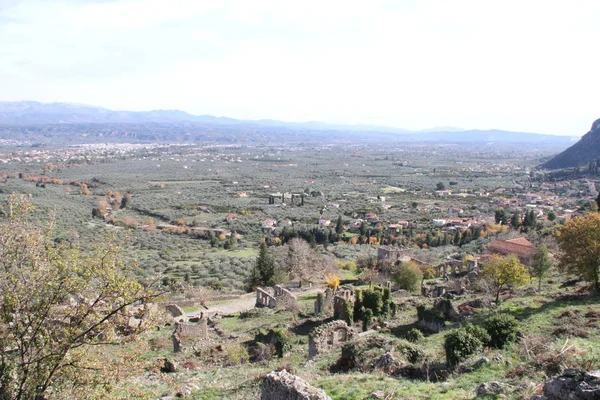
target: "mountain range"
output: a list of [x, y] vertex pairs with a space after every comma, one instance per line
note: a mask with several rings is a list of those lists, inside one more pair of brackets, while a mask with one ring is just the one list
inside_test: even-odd
[[117, 111], [99, 107], [68, 103], [43, 103], [31, 101], [0, 102], [0, 139], [65, 142], [78, 143], [110, 140], [117, 141], [135, 141], [182, 142], [205, 140], [240, 142], [289, 140], [298, 141], [308, 140], [377, 141], [396, 141], [450, 143], [473, 143], [489, 144], [496, 143], [548, 145], [567, 147], [575, 141], [573, 137], [497, 130], [467, 130], [451, 127], [443, 127], [417, 131], [374, 125], [353, 125], [333, 124], [315, 121], [305, 122], [289, 122], [265, 119], [261, 120], [245, 120], [207, 115], [194, 115], [178, 110], [128, 111]]

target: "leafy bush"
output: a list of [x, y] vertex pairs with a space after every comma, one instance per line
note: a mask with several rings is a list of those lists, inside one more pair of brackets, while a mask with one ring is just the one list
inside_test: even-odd
[[446, 354], [446, 359], [448, 367], [453, 367], [469, 356], [478, 352], [483, 348], [483, 343], [475, 336], [471, 334], [464, 328], [460, 328], [445, 335], [444, 347]]
[[519, 327], [518, 321], [513, 316], [506, 314], [497, 314], [487, 318], [484, 322], [484, 326], [490, 336], [490, 340], [489, 342], [490, 346], [500, 349], [504, 347], [508, 343], [512, 342], [516, 339]]
[[412, 291], [415, 291], [419, 290], [421, 283], [423, 279], [423, 274], [419, 267], [412, 263], [403, 262], [394, 272], [394, 280], [398, 287], [401, 289]]
[[488, 346], [490, 344], [491, 338], [489, 334], [484, 328], [470, 324], [467, 324], [465, 327], [466, 332], [480, 340], [481, 342], [484, 346]]
[[364, 311], [363, 315], [363, 323], [362, 327], [363, 331], [364, 331], [368, 330], [372, 321], [373, 317], [373, 313], [371, 309], [370, 308], [366, 308]]
[[417, 363], [425, 359], [425, 351], [420, 347], [414, 344], [407, 341], [403, 341], [401, 340], [399, 344], [395, 347], [399, 352], [405, 356], [410, 363]]
[[370, 309], [373, 316], [378, 316], [381, 314], [383, 306], [383, 296], [381, 290], [372, 290], [371, 289], [363, 291], [363, 296], [362, 303], [365, 309]]
[[417, 308], [417, 317], [419, 321], [433, 322], [443, 324], [445, 323], [445, 319], [442, 312], [433, 308], [422, 305], [418, 305]]
[[410, 342], [417, 342], [421, 341], [424, 337], [423, 333], [418, 329], [414, 328], [412, 329], [406, 333], [405, 338]]

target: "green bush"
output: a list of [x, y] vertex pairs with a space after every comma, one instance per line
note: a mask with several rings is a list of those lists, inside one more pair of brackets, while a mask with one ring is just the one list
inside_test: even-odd
[[419, 321], [432, 322], [443, 324], [445, 324], [445, 320], [444, 316], [441, 311], [428, 307], [424, 305], [418, 305], [417, 308], [417, 317]]
[[381, 315], [383, 306], [383, 295], [381, 291], [376, 289], [370, 289], [364, 291], [362, 295], [364, 300], [362, 302], [364, 307], [371, 310], [373, 316], [377, 316]]
[[410, 342], [417, 342], [421, 341], [424, 337], [423, 333], [418, 329], [414, 328], [412, 329], [406, 333], [405, 338], [407, 340]]
[[478, 352], [483, 349], [483, 343], [475, 336], [471, 334], [464, 328], [460, 328], [445, 335], [444, 347], [446, 354], [446, 359], [448, 367], [453, 367], [469, 356]]
[[466, 332], [480, 340], [481, 342], [484, 346], [488, 346], [490, 344], [491, 338], [489, 334], [484, 328], [470, 324], [467, 324], [465, 327]]
[[368, 330], [371, 324], [373, 317], [373, 313], [371, 309], [370, 308], [366, 308], [364, 311], [363, 319], [363, 323], [362, 327], [363, 331], [364, 331]]
[[398, 287], [405, 290], [412, 291], [418, 291], [420, 287], [421, 283], [423, 279], [423, 274], [419, 267], [412, 263], [407, 263], [403, 262], [394, 272], [394, 280]]
[[512, 342], [516, 339], [519, 327], [518, 321], [513, 316], [506, 314], [497, 314], [492, 316], [491, 316], [484, 321], [484, 326], [490, 337], [490, 346], [500, 349], [504, 347], [508, 343]]
[[396, 345], [396, 349], [402, 354], [406, 357], [409, 362], [414, 364], [424, 360], [426, 355], [424, 350], [420, 347], [414, 344], [407, 341], [400, 340], [398, 345]]

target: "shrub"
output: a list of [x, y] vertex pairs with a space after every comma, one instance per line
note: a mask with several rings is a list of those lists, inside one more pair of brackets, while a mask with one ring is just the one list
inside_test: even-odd
[[421, 341], [424, 337], [423, 333], [418, 329], [414, 328], [412, 329], [406, 333], [405, 338], [410, 342], [417, 342]]
[[410, 363], [417, 363], [425, 359], [425, 354], [424, 350], [420, 347], [414, 344], [407, 341], [400, 341], [396, 348], [399, 352], [405, 356]]
[[519, 325], [516, 319], [510, 315], [506, 314], [497, 314], [487, 318], [484, 322], [484, 326], [490, 337], [490, 346], [500, 349], [504, 347], [508, 343], [513, 342], [517, 336]]
[[366, 308], [364, 311], [363, 319], [363, 323], [362, 327], [363, 331], [364, 331], [368, 330], [372, 321], [373, 317], [373, 313], [371, 309], [370, 308]]
[[324, 280], [328, 287], [334, 291], [339, 287], [340, 283], [340, 278], [337, 274], [329, 273], [325, 275]]
[[394, 272], [394, 280], [398, 287], [405, 290], [411, 291], [415, 291], [419, 290], [421, 283], [423, 279], [423, 274], [419, 267], [412, 263], [403, 262]]
[[466, 328], [460, 328], [445, 335], [444, 347], [446, 354], [446, 359], [448, 367], [453, 367], [469, 356], [479, 351], [483, 348], [483, 343], [475, 336], [467, 332]]
[[487, 346], [490, 344], [491, 338], [489, 334], [483, 327], [477, 326], [471, 324], [467, 324], [465, 327], [466, 332], [475, 337], [481, 341], [482, 345]]
[[365, 309], [370, 309], [372, 313], [372, 316], [378, 316], [381, 314], [383, 306], [383, 296], [381, 290], [372, 290], [370, 289], [363, 292], [363, 298], [362, 303]]

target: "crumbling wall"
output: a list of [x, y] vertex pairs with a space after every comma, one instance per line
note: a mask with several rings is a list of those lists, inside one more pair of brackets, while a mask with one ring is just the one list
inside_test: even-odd
[[334, 316], [339, 319], [347, 321], [351, 321], [351, 316], [347, 312], [346, 305], [345, 307], [346, 301], [350, 306], [350, 310], [352, 310], [354, 306], [355, 300], [355, 292], [353, 288], [347, 287], [340, 287], [335, 292], [334, 298], [333, 305]]
[[174, 304], [170, 304], [165, 306], [166, 311], [174, 318], [182, 316], [185, 314], [183, 310], [178, 305]]
[[353, 329], [347, 325], [345, 321], [341, 320], [336, 320], [315, 328], [309, 333], [309, 357], [314, 357], [314, 356], [328, 351], [351, 339], [354, 335]]
[[274, 288], [274, 295], [276, 302], [276, 308], [288, 310], [296, 310], [298, 307], [296, 296], [294, 295], [288, 290], [277, 284]]
[[257, 287], [256, 290], [256, 306], [258, 307], [262, 307], [275, 308], [277, 303], [275, 297], [267, 290]]
[[285, 370], [280, 371], [273, 371], [265, 377], [261, 386], [261, 400], [332, 400], [323, 390], [315, 388], [307, 383], [299, 377], [291, 374]]
[[173, 351], [176, 353], [184, 350], [184, 349], [193, 347], [197, 342], [208, 337], [208, 326], [207, 319], [202, 313], [197, 323], [193, 324], [186, 324], [180, 323], [176, 324], [175, 329], [172, 335], [173, 347]]

